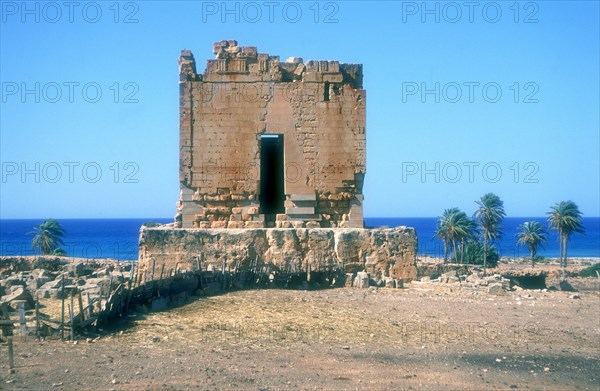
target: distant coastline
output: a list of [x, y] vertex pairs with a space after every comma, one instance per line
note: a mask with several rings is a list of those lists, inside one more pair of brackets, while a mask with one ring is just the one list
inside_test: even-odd
[[[109, 219], [59, 219], [65, 228], [65, 249], [69, 256], [81, 258], [110, 258], [120, 260], [135, 260], [138, 256], [138, 243], [139, 229], [144, 222], [155, 222], [164, 224], [173, 222], [173, 218], [111, 218]], [[414, 227], [419, 239], [418, 255], [440, 258], [443, 256], [442, 242], [433, 238], [437, 217], [365, 217], [365, 227], [387, 227], [405, 226]], [[31, 246], [31, 235], [26, 234], [44, 219], [1, 219], [0, 224], [0, 256], [21, 256], [34, 255]], [[573, 236], [569, 245], [569, 256], [575, 258], [596, 259], [600, 258], [600, 217], [584, 217], [583, 222], [587, 232], [583, 235], [578, 234]], [[502, 257], [519, 258], [529, 255], [525, 248], [517, 247], [514, 238], [516, 227], [526, 220], [536, 220], [545, 225], [546, 217], [507, 217], [503, 223], [504, 236], [496, 245]], [[558, 258], [558, 242], [555, 233], [551, 231], [544, 249], [540, 249], [538, 254], [547, 258]]]

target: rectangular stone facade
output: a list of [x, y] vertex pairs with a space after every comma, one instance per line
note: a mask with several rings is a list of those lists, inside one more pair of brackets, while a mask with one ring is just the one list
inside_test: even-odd
[[[279, 57], [258, 53], [256, 47], [240, 47], [235, 40], [214, 43], [216, 59], [208, 60], [205, 73], [197, 74], [195, 60], [190, 51], [183, 50], [179, 59], [180, 81], [180, 193], [175, 225], [180, 228], [269, 228], [363, 227], [362, 190], [366, 166], [366, 92], [362, 88], [362, 64], [341, 64], [336, 61], [306, 61], [296, 57], [280, 63]], [[261, 138], [265, 135], [277, 135], [283, 144], [283, 190], [281, 210], [276, 213], [266, 213], [261, 206]]]
[[347, 272], [367, 271], [373, 278], [382, 277], [403, 278], [406, 282], [416, 278], [417, 237], [413, 228], [402, 227], [381, 229], [342, 229], [338, 228], [304, 229], [176, 229], [168, 226], [161, 227], [142, 227], [139, 240], [139, 265], [143, 273], [149, 273], [153, 264], [157, 273], [162, 270], [166, 273], [175, 270], [192, 270], [200, 260], [203, 270], [209, 266], [216, 270], [221, 270], [224, 264], [226, 268], [247, 270], [256, 265], [269, 265], [272, 270], [295, 271], [311, 269], [316, 270], [320, 267], [341, 267]]

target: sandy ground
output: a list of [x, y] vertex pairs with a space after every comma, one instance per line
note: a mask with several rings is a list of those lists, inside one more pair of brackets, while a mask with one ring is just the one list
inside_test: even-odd
[[483, 291], [438, 284], [407, 284], [407, 290], [346, 288], [314, 291], [252, 290], [196, 299], [184, 306], [159, 313], [131, 315], [114, 330], [106, 331], [95, 341], [78, 340], [77, 344], [52, 340], [39, 341], [15, 339], [16, 372], [9, 375], [5, 343], [1, 347], [0, 389], [97, 389], [101, 390], [166, 389], [228, 389], [269, 390], [292, 389], [459, 390], [515, 389], [540, 390], [600, 390], [600, 298], [596, 279], [573, 279], [572, 284], [585, 289], [575, 298], [567, 292], [519, 291], [496, 296]]

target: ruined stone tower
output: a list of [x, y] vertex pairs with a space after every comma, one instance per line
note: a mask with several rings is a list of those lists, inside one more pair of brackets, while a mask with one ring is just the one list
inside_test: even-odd
[[365, 229], [363, 225], [362, 192], [365, 170], [365, 92], [362, 88], [362, 66], [357, 64], [340, 64], [336, 61], [307, 61], [294, 57], [282, 63], [278, 57], [257, 53], [256, 47], [240, 47], [234, 40], [214, 43], [215, 60], [208, 60], [206, 70], [198, 75], [192, 52], [183, 50], [179, 59], [180, 87], [180, 196], [175, 224], [153, 227], [141, 226], [139, 243], [139, 269], [143, 274], [156, 268], [167, 270], [194, 270], [201, 259], [204, 268], [246, 270], [252, 265], [267, 265], [274, 271], [300, 271], [339, 268], [350, 274], [364, 269], [374, 277], [403, 278], [406, 282], [416, 276], [417, 237], [414, 229], [405, 227]]
[[257, 52], [257, 47], [242, 47], [232, 40], [216, 42], [213, 48], [216, 59], [208, 60], [204, 73], [197, 73], [194, 55], [188, 50], [183, 50], [179, 59], [180, 85], [180, 196], [175, 223], [178, 228], [359, 228], [363, 227], [362, 191], [366, 165], [366, 92], [362, 88], [362, 64], [341, 64], [337, 61], [305, 61], [295, 56], [281, 63], [279, 57]]

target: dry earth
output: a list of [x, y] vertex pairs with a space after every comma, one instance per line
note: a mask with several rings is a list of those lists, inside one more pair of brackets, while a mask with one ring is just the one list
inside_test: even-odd
[[432, 284], [413, 283], [403, 290], [375, 288], [362, 290], [351, 288], [310, 291], [257, 290], [236, 292], [196, 299], [185, 306], [158, 313], [132, 315], [115, 330], [106, 331], [97, 341], [62, 342], [55, 340], [40, 341], [15, 339], [16, 372], [9, 374], [6, 358], [6, 344], [1, 347], [0, 389], [124, 389], [234, 389], [267, 390], [294, 389], [349, 389], [513, 390], [600, 390], [600, 301], [597, 279], [573, 279], [572, 284], [585, 289], [575, 298], [567, 292], [517, 291], [494, 297], [483, 291]]

